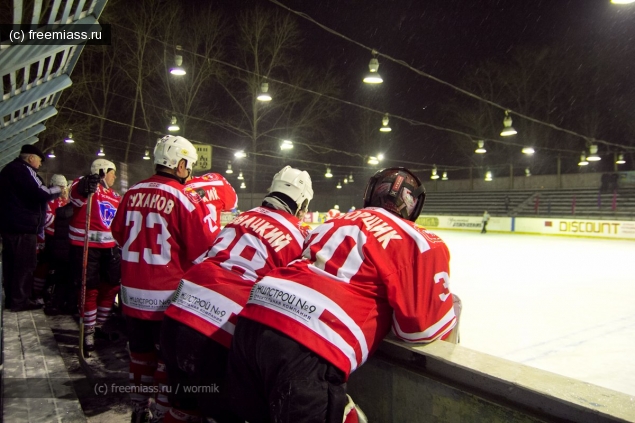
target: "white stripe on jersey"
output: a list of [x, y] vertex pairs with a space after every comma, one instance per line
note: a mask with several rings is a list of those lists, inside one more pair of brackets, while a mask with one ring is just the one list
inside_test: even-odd
[[411, 226], [404, 222], [404, 220], [381, 208], [371, 207], [367, 210], [372, 210], [380, 213], [391, 220], [401, 228], [405, 232], [413, 238], [417, 245], [421, 253], [422, 253], [430, 249], [429, 244], [421, 234]]
[[298, 228], [293, 225], [286, 219], [275, 212], [272, 212], [272, 210], [262, 207], [257, 207], [251, 210], [253, 211], [264, 214], [271, 217], [288, 229], [299, 245], [302, 246], [304, 241], [304, 237]]
[[194, 211], [196, 207], [188, 198], [183, 192], [169, 185], [157, 182], [146, 182], [137, 184], [130, 188], [128, 192], [136, 190], [145, 188], [158, 189], [167, 192], [171, 194], [179, 200], [186, 208], [190, 212]]
[[421, 332], [407, 333], [402, 330], [399, 325], [393, 314], [393, 322], [396, 334], [398, 337], [411, 342], [429, 342], [443, 335], [453, 328], [449, 327], [443, 332], [438, 333], [436, 337], [432, 338], [441, 328], [455, 318], [454, 308], [452, 307], [441, 319], [423, 331]]
[[[114, 238], [110, 231], [101, 231], [89, 230], [89, 242], [94, 243], [106, 243], [115, 242]], [[69, 239], [77, 241], [84, 241], [85, 230], [71, 226], [69, 226]], [[80, 234], [75, 236], [73, 233]]]
[[196, 188], [208, 186], [223, 186], [225, 182], [218, 180], [214, 181], [203, 181], [193, 182], [187, 183], [187, 186], [190, 187]]
[[157, 311], [164, 312], [170, 304], [171, 298], [174, 292], [173, 290], [149, 290], [133, 288], [122, 285], [121, 290], [122, 295], [121, 296], [123, 304], [128, 307], [142, 311], [157, 312]]
[[75, 206], [77, 207], [81, 207], [86, 204], [86, 201], [84, 199], [82, 202], [82, 200], [71, 196], [70, 199], [71, 203]]
[[[350, 361], [352, 373], [358, 366], [355, 350], [343, 337], [319, 318], [322, 312], [327, 310], [343, 323], [353, 335], [359, 344], [362, 355], [360, 364], [365, 362], [368, 357], [368, 346], [363, 331], [351, 317], [336, 303], [321, 293], [313, 289], [292, 281], [266, 276], [252, 288], [248, 303], [257, 304], [286, 315], [302, 323], [318, 335], [334, 345], [344, 353]], [[272, 295], [257, 293], [257, 287], [266, 288], [277, 291], [275, 295], [279, 292], [288, 293], [294, 296], [293, 304], [277, 299]], [[297, 302], [304, 300], [303, 304], [309, 304], [316, 307], [310, 319], [303, 318], [300, 313], [308, 314], [306, 309], [297, 307]], [[286, 306], [280, 305], [284, 303]]]
[[215, 291], [186, 280], [182, 279], [178, 287], [172, 300], [173, 305], [191, 313], [224, 330], [233, 335], [234, 333], [235, 325], [228, 321], [232, 314], [237, 315], [241, 311], [243, 307], [232, 300]]

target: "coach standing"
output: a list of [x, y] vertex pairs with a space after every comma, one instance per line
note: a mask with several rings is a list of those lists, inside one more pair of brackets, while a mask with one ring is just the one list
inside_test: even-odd
[[8, 164], [0, 172], [0, 200], [2, 204], [0, 208], [0, 233], [2, 237], [2, 268], [6, 299], [5, 305], [15, 312], [34, 309], [39, 307], [30, 298], [33, 282], [33, 272], [36, 266], [36, 247], [37, 235], [43, 228], [44, 209], [47, 202], [60, 196], [62, 190], [57, 186], [49, 188], [44, 185], [40, 177], [36, 173], [44, 160], [44, 155], [41, 150], [32, 145], [23, 145], [19, 157]]

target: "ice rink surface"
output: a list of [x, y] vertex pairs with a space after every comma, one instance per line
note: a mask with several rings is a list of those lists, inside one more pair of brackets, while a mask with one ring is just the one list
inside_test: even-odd
[[450, 269], [451, 290], [462, 298], [463, 306], [460, 330], [462, 346], [492, 355], [611, 389], [635, 396], [635, 242], [565, 237], [432, 230], [448, 244], [451, 256]]

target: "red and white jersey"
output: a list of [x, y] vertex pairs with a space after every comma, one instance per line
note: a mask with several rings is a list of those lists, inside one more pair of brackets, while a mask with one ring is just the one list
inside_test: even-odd
[[131, 187], [126, 193], [113, 223], [113, 235], [122, 249], [121, 255], [122, 285], [121, 294], [124, 314], [144, 320], [161, 320], [173, 293], [184, 274], [193, 264], [196, 259], [205, 254], [214, 241], [214, 236], [205, 220], [205, 215], [202, 208], [197, 206], [197, 202], [192, 200], [194, 194], [187, 195], [183, 184], [168, 175], [157, 174]]
[[336, 209], [331, 209], [327, 212], [326, 221], [327, 221], [337, 217], [341, 215], [341, 214], [340, 210]]
[[209, 173], [198, 177], [193, 178], [186, 184], [185, 193], [191, 196], [192, 201], [199, 199], [198, 205], [204, 209], [206, 216], [205, 221], [209, 226], [211, 231], [216, 235], [220, 230], [221, 212], [228, 211], [237, 207], [237, 195], [235, 191], [228, 181], [222, 175], [215, 173]]
[[442, 337], [449, 333], [456, 323], [452, 297], [449, 290], [449, 252], [444, 242], [435, 235], [380, 208], [367, 208], [342, 215], [314, 229], [306, 239], [302, 258], [286, 268], [278, 268], [269, 273], [255, 285], [241, 316], [263, 323], [286, 334], [345, 372], [347, 376], [365, 362], [392, 327], [397, 337], [410, 342], [429, 342]]
[[[92, 195], [89, 234], [89, 247], [94, 248], [111, 248], [117, 246], [111, 232], [111, 226], [121, 199], [121, 197], [117, 192], [110, 188], [105, 188], [100, 182], [96, 192]], [[74, 207], [69, 229], [69, 236], [72, 245], [80, 246], [84, 246], [84, 239], [86, 223], [86, 215], [87, 199], [79, 194], [78, 189], [78, 183], [82, 177], [73, 181], [70, 191], [69, 199]]]
[[64, 206], [68, 204], [69, 200], [61, 197], [55, 199], [48, 202], [46, 206], [45, 226], [44, 229], [46, 234], [50, 235], [54, 235], [54, 224], [56, 209]]
[[236, 315], [241, 311], [246, 302], [255, 281], [274, 268], [285, 266], [292, 261], [301, 257], [304, 239], [307, 234], [303, 224], [294, 216], [285, 212], [263, 207], [258, 207], [244, 213], [223, 228], [204, 261], [190, 269], [184, 276], [165, 314], [170, 317], [187, 325], [229, 348], [234, 331]]

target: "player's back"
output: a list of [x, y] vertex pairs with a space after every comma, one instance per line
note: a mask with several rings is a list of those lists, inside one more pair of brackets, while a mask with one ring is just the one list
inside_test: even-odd
[[275, 269], [258, 282], [242, 315], [280, 330], [333, 363], [348, 374], [364, 361], [388, 332], [395, 314], [397, 329], [404, 337], [425, 331], [439, 321], [443, 321], [438, 330], [432, 330], [420, 340], [426, 341], [442, 335], [453, 320], [443, 320], [452, 305], [452, 300], [447, 302], [448, 256], [447, 248], [441, 239], [380, 208], [367, 208], [342, 215], [314, 229], [306, 240], [303, 259], [286, 268]]
[[[160, 175], [155, 175], [130, 188], [125, 195], [113, 225], [113, 234], [122, 248], [122, 285], [124, 289], [124, 311], [136, 317], [151, 319], [158, 319], [169, 303], [169, 299], [183, 274], [213, 243], [213, 236], [203, 221], [203, 213], [184, 191], [184, 186], [175, 179]], [[131, 309], [137, 309], [131, 313]]]
[[233, 334], [236, 316], [247, 302], [252, 286], [257, 279], [275, 267], [284, 266], [301, 255], [303, 239], [306, 234], [297, 218], [288, 213], [264, 207], [258, 207], [242, 214], [224, 228], [220, 233], [205, 259], [185, 273], [165, 314], [170, 318], [187, 325], [229, 348]]
[[307, 234], [305, 227], [298, 218], [286, 212], [264, 207], [258, 207], [241, 214], [231, 222], [221, 231], [209, 252], [207, 261], [211, 261], [223, 268], [238, 274], [244, 279], [254, 282], [272, 269], [278, 267], [285, 266], [290, 262], [300, 257], [304, 239]]

